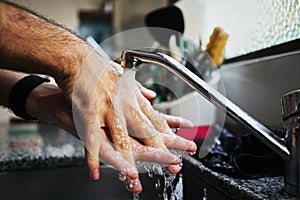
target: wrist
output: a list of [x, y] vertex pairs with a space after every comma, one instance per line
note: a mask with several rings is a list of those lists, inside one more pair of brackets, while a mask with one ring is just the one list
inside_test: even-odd
[[37, 119], [41, 119], [39, 112], [40, 108], [41, 91], [43, 91], [43, 88], [47, 86], [45, 85], [48, 85], [48, 83], [44, 83], [38, 86], [34, 89], [31, 92], [28, 96], [25, 102], [25, 108], [28, 114], [34, 118]]
[[79, 40], [76, 45], [74, 44], [67, 45], [63, 51], [62, 49], [60, 54], [63, 56], [62, 57], [59, 62], [54, 63], [53, 72], [50, 72], [50, 76], [52, 76], [55, 80], [58, 85], [65, 93], [67, 96], [70, 92], [71, 94], [71, 89], [74, 82], [77, 76], [80, 71], [81, 67], [85, 60], [92, 50], [86, 43], [79, 38], [76, 38]]
[[[112, 61], [105, 58], [93, 49], [89, 47], [89, 50], [86, 50], [84, 55], [79, 58], [80, 62], [79, 62], [71, 69], [62, 75], [58, 75], [55, 79], [59, 87], [63, 90], [65, 95], [70, 102], [72, 94], [75, 87], [79, 87], [82, 89], [86, 86], [90, 88], [94, 86], [100, 78], [102, 76], [106, 73], [103, 73], [111, 70], [115, 72], [116, 70], [114, 66]], [[76, 85], [76, 81], [78, 82]], [[91, 86], [87, 86], [91, 84]]]
[[[64, 93], [66, 97], [70, 100], [70, 96], [73, 90], [74, 83], [79, 74], [82, 67], [93, 50], [92, 48], [87, 45], [84, 41], [79, 45], [77, 45], [74, 47], [69, 46], [64, 52], [63, 54], [64, 56], [64, 60], [55, 67], [54, 66], [55, 71], [54, 72], [50, 74], [55, 80], [55, 81], [59, 87]], [[82, 39], [77, 38], [80, 40]]]
[[45, 82], [49, 82], [49, 79], [47, 79], [37, 76], [30, 75], [25, 77], [20, 80], [14, 85], [10, 91], [9, 96], [9, 105], [10, 109], [14, 112], [14, 114], [24, 119], [28, 120], [32, 120], [36, 119], [35, 116], [30, 115], [27, 110], [26, 103], [28, 99], [28, 98], [34, 89], [40, 85]]

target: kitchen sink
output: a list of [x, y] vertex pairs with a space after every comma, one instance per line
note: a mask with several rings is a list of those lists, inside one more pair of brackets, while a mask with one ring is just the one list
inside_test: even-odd
[[197, 167], [196, 167], [191, 163], [187, 161], [185, 161], [182, 169], [184, 177], [183, 180], [183, 188], [184, 200], [203, 200], [212, 199], [223, 200], [236, 199], [234, 198], [230, 198], [221, 192], [217, 185], [212, 186], [214, 185], [212, 183], [208, 184], [210, 178], [198, 172]]
[[[1, 172], [0, 175], [0, 186], [1, 190], [0, 195], [0, 199], [19, 200], [23, 199], [38, 200], [95, 200], [103, 199], [106, 200], [130, 200], [134, 199], [133, 195], [129, 192], [118, 178], [118, 172], [112, 168], [106, 167], [101, 168], [101, 181], [93, 181], [89, 179], [87, 167], [75, 167], [73, 168], [42, 169], [17, 171]], [[227, 199], [208, 185], [206, 185], [199, 179], [192, 174], [183, 170], [183, 199], [205, 199], [207, 196], [212, 198]], [[163, 185], [164, 181], [163, 177], [154, 175], [151, 179], [147, 173], [141, 173], [140, 175], [143, 186], [143, 192], [138, 196], [143, 200], [158, 200], [163, 199]], [[156, 187], [159, 179], [161, 185], [160, 187]], [[167, 191], [168, 195], [171, 194], [169, 188]], [[179, 178], [176, 177], [174, 185]]]
[[[101, 172], [101, 181], [94, 181], [89, 179], [87, 167], [79, 167], [77, 168], [65, 168], [33, 170], [6, 172], [0, 173], [0, 186], [1, 190], [0, 195], [0, 199], [18, 200], [22, 199], [39, 200], [84, 200], [102, 199], [107, 200], [126, 200], [133, 199], [133, 195], [125, 188], [122, 182], [118, 180], [118, 172], [112, 168], [106, 167], [102, 167]], [[143, 194], [140, 194], [141, 199], [160, 199], [159, 194], [163, 190], [156, 190], [153, 186], [158, 178], [159, 177], [147, 178], [147, 174], [140, 174], [144, 188]]]

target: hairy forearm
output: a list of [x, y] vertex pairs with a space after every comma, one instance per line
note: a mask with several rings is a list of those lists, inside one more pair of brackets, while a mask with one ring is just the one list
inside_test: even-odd
[[67, 30], [35, 14], [19, 7], [3, 1], [0, 1], [0, 67], [3, 68], [21, 71], [31, 73], [47, 74], [55, 78], [58, 82], [63, 79], [67, 79], [76, 74], [76, 70], [79, 68], [86, 57], [91, 50], [85, 42], [74, 34]]

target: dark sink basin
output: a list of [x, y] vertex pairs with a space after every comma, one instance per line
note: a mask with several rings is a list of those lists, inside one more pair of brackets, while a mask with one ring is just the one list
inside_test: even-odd
[[[89, 179], [87, 168], [62, 168], [58, 169], [36, 170], [9, 172], [4, 172], [0, 173], [0, 186], [1, 190], [0, 195], [0, 199], [11, 200], [18, 200], [22, 199], [35, 200], [89, 200], [97, 199], [110, 200], [129, 200], [133, 199], [133, 196], [118, 179], [118, 172], [112, 168], [104, 167], [101, 170], [101, 181], [93, 181]], [[144, 190], [140, 196], [140, 198], [144, 200], [163, 199], [161, 195], [158, 195], [163, 191], [160, 189], [154, 189], [155, 182], [159, 177], [148, 178], [147, 174], [141, 174], [140, 176], [142, 180]]]
[[[93, 181], [89, 179], [87, 169], [83, 167], [79, 167], [77, 168], [65, 168], [33, 170], [6, 172], [0, 172], [0, 186], [1, 190], [0, 195], [1, 200], [20, 200], [24, 199], [33, 200], [98, 200], [132, 200], [133, 196], [118, 179], [118, 172], [112, 168], [102, 167], [101, 172], [101, 181]], [[225, 199], [220, 197], [220, 194], [216, 194], [216, 191], [201, 182], [191, 174], [183, 171], [183, 181], [184, 199], [202, 199], [203, 196], [218, 197], [218, 199]], [[159, 178], [163, 186], [163, 177], [155, 176], [149, 178], [147, 173], [141, 173], [140, 175], [143, 186], [143, 192], [138, 196], [143, 200], [158, 200], [163, 199], [163, 187], [157, 188], [155, 186]]]
[[131, 193], [129, 193], [118, 179], [118, 175], [115, 170], [108, 168], [104, 168], [100, 171], [102, 172], [101, 181], [96, 182], [89, 179], [87, 168], [63, 168], [61, 169], [39, 170], [26, 171], [8, 172], [0, 174], [0, 186], [1, 190], [0, 195], [0, 199], [15, 200], [23, 199], [38, 200], [60, 200], [72, 199], [76, 200], [83, 199], [112, 199], [118, 199], [123, 200], [132, 199]]
[[[35, 200], [90, 200], [96, 199], [111, 200], [129, 200], [133, 199], [133, 195], [129, 192], [118, 178], [118, 172], [112, 168], [102, 167], [101, 172], [101, 181], [93, 181], [89, 179], [87, 169], [83, 167], [79, 167], [77, 168], [64, 168], [40, 170], [17, 171], [11, 172], [4, 172], [0, 173], [0, 186], [1, 190], [0, 195], [0, 199], [7, 200], [18, 200], [22, 199]], [[150, 179], [146, 173], [140, 174], [144, 190], [140, 195], [140, 199], [146, 200], [163, 199], [162, 194], [163, 189], [161, 188], [155, 189], [154, 184], [163, 177], [154, 176]]]

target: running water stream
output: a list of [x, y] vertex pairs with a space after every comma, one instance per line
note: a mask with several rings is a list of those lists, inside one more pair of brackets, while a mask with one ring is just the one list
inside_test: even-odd
[[[183, 176], [181, 172], [178, 174], [172, 174], [164, 169], [163, 168], [162, 166], [156, 163], [144, 161], [137, 161], [137, 166], [140, 172], [141, 172], [147, 173], [148, 178], [154, 178], [154, 176], [157, 176], [162, 177], [157, 179], [152, 187], [156, 190], [162, 190], [162, 194], [159, 194], [159, 198], [163, 198], [163, 200], [182, 200], [183, 198]], [[133, 200], [143, 200], [141, 199], [139, 194], [133, 194]], [[182, 158], [182, 154], [183, 152], [176, 151], [175, 154]], [[182, 162], [181, 160], [180, 165], [182, 168]]]

